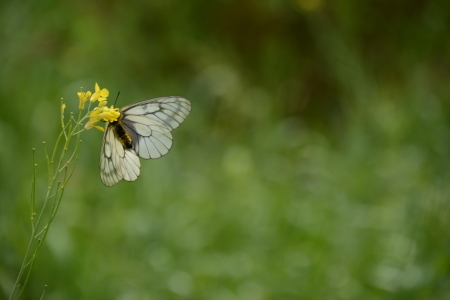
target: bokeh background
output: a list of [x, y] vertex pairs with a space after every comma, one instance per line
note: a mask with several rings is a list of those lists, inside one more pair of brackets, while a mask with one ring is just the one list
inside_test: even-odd
[[[52, 146], [59, 131], [60, 97], [64, 97], [68, 111], [77, 111], [79, 87], [92, 91], [95, 81], [111, 92], [111, 101], [120, 90], [119, 107], [158, 96], [181, 95], [191, 100], [193, 108], [185, 123], [174, 131], [174, 148], [162, 159], [142, 162], [142, 174], [135, 183], [122, 182], [108, 189], [99, 180], [98, 162], [102, 134], [95, 130], [85, 132], [79, 162], [26, 289], [23, 299], [38, 299], [47, 284], [45, 299], [209, 299], [222, 300], [307, 299], [450, 299], [450, 216], [449, 193], [450, 1], [404, 0], [391, 1], [255, 0], [50, 1], [17, 0], [0, 2], [0, 163], [0, 299], [7, 299], [20, 267], [30, 233], [29, 202], [31, 175], [31, 147], [37, 147], [37, 160], [43, 160], [42, 141]], [[37, 177], [47, 178], [43, 163]], [[46, 187], [39, 187], [41, 197]]]

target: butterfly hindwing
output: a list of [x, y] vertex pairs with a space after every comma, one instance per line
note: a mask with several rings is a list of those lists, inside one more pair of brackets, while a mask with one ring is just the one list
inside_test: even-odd
[[130, 149], [125, 150], [124, 165], [124, 180], [129, 181], [133, 181], [137, 179], [140, 174], [140, 161], [134, 150]]
[[[171, 97], [163, 97], [151, 99], [127, 106], [120, 110], [121, 115], [117, 122], [107, 124], [103, 139], [100, 161], [100, 170], [102, 182], [107, 186], [112, 186], [121, 180], [132, 181], [136, 180], [140, 173], [140, 163], [139, 158], [148, 159], [156, 159], [168, 153], [172, 146], [173, 140], [171, 131], [179, 126], [189, 114], [191, 107], [189, 100], [181, 97], [173, 96]], [[122, 141], [123, 137], [116, 133], [116, 126], [121, 126], [130, 140], [128, 145]]]
[[156, 159], [168, 153], [172, 145], [172, 135], [169, 129], [164, 125], [146, 116], [134, 115], [125, 115], [122, 121], [125, 129], [131, 137], [133, 148], [139, 157], [145, 159]]

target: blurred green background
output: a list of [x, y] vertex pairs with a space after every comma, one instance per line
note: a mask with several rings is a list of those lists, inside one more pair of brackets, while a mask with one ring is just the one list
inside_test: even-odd
[[[401, 0], [393, 1], [258, 0], [51, 1], [1, 1], [0, 6], [0, 141], [0, 299], [7, 299], [23, 258], [30, 232], [29, 199], [31, 176], [31, 148], [36, 146], [38, 160], [43, 161], [42, 140], [52, 146], [58, 133], [60, 98], [64, 98], [69, 111], [77, 111], [79, 86], [92, 91], [95, 82], [111, 91], [111, 101], [120, 90], [119, 107], [158, 96], [179, 95], [191, 100], [193, 108], [189, 117], [174, 133], [174, 147], [165, 158], [142, 162], [141, 176], [135, 183], [122, 182], [108, 189], [100, 182], [98, 163], [102, 134], [94, 129], [84, 133], [79, 163], [35, 267], [23, 299], [39, 299], [44, 285], [49, 285], [44, 299], [213, 299], [217, 300], [316, 299], [450, 299], [450, 207], [449, 203], [450, 107], [450, 59], [450, 1]], [[39, 178], [46, 179], [44, 164], [40, 163]], [[42, 197], [45, 185], [37, 189]]]

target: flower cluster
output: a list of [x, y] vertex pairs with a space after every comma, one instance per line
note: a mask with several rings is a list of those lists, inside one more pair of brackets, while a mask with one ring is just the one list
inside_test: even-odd
[[117, 121], [120, 115], [119, 109], [113, 106], [109, 107], [106, 106], [107, 102], [107, 98], [109, 95], [109, 91], [106, 89], [100, 89], [99, 85], [96, 82], [95, 87], [95, 92], [91, 93], [90, 91], [84, 92], [78, 92], [77, 94], [79, 98], [79, 109], [82, 110], [84, 109], [84, 105], [89, 99], [91, 103], [97, 101], [99, 102], [98, 106], [89, 112], [89, 121], [86, 123], [85, 128], [86, 130], [90, 129], [94, 127], [102, 131], [105, 130], [99, 126], [95, 126], [96, 123], [100, 121], [111, 122]]

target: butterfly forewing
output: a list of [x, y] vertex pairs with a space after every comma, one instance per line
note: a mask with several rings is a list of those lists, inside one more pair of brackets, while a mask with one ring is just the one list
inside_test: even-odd
[[[189, 100], [181, 97], [162, 97], [148, 100], [124, 107], [120, 110], [121, 114], [118, 122], [108, 123], [105, 130], [100, 161], [101, 177], [103, 183], [108, 186], [112, 186], [121, 180], [132, 181], [136, 180], [140, 173], [140, 164], [139, 157], [145, 159], [156, 159], [168, 153], [172, 146], [173, 140], [171, 131], [179, 126], [189, 114], [191, 107]], [[127, 141], [131, 140], [131, 148], [127, 146], [126, 138]], [[121, 135], [116, 133], [121, 131]]]
[[[120, 141], [116, 137], [114, 133], [114, 125], [108, 125], [105, 131], [100, 159], [100, 168], [101, 178], [103, 183], [108, 186], [112, 186], [123, 178], [123, 159], [125, 150], [123, 148]], [[123, 155], [121, 155], [122, 152], [118, 153], [116, 149], [120, 149], [123, 151]]]

